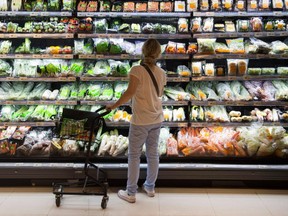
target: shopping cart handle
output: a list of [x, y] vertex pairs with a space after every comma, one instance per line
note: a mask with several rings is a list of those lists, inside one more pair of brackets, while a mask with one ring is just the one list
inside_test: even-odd
[[99, 117], [103, 117], [110, 113], [111, 111], [112, 110], [108, 110], [107, 111], [106, 106], [103, 106], [101, 107], [94, 112], [97, 113], [103, 110], [106, 110], [106, 111], [100, 114], [99, 113]]
[[[100, 108], [95, 111], [95, 113], [97, 113], [101, 111], [106, 109], [106, 106], [101, 106]], [[111, 112], [108, 110], [107, 110], [107, 111]]]

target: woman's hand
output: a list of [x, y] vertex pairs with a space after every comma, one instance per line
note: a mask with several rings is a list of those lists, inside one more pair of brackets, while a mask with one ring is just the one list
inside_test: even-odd
[[106, 105], [105, 109], [108, 111], [110, 111], [116, 108], [112, 107], [115, 105]]

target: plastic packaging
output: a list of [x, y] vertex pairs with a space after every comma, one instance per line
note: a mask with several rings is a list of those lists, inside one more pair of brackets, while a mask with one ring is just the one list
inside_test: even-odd
[[8, 0], [4, 0], [0, 1], [0, 11], [7, 11], [8, 9]]
[[280, 19], [276, 20], [275, 19], [274, 26], [274, 30], [279, 31], [285, 31], [286, 29], [286, 24], [284, 20]]
[[207, 39], [203, 39], [199, 38], [197, 39], [198, 47], [198, 53], [201, 54], [215, 54], [215, 44], [216, 40], [215, 38]]
[[250, 21], [252, 31], [255, 32], [259, 32], [263, 30], [263, 25], [262, 18], [260, 17], [252, 17]]
[[229, 53], [230, 51], [230, 50], [225, 43], [221, 43], [217, 42], [215, 44], [215, 52], [218, 53]]
[[284, 5], [282, 0], [272, 0], [272, 6], [273, 10], [283, 10], [284, 9]]
[[74, 8], [73, 7], [74, 3], [73, 0], [62, 0], [62, 10], [65, 11], [73, 11]]
[[248, 68], [248, 72], [246, 72], [250, 75], [261, 75], [262, 69], [260, 68]]
[[209, 1], [207, 0], [199, 0], [200, 4], [200, 11], [208, 11], [209, 9]]
[[259, 0], [259, 10], [262, 11], [269, 11], [271, 7], [271, 0]]
[[215, 71], [217, 76], [225, 76], [225, 67], [223, 66], [218, 65], [216, 66], [215, 67]]
[[197, 43], [190, 42], [187, 49], [187, 54], [193, 54], [197, 53], [198, 48]]
[[95, 20], [94, 23], [96, 33], [104, 33], [106, 32], [108, 28], [108, 24], [106, 19], [101, 19], [99, 20]]
[[99, 11], [102, 12], [110, 12], [111, 4], [112, 3], [108, 0], [100, 0], [100, 4]]
[[248, 9], [246, 10], [251, 11], [258, 11], [258, 7], [259, 9], [258, 4], [258, 0], [247, 0], [248, 8], [247, 6]]
[[188, 31], [188, 19], [184, 18], [179, 18], [178, 23], [178, 32], [181, 33], [187, 33]]
[[211, 18], [206, 18], [203, 20], [203, 24], [202, 31], [205, 32], [212, 32], [213, 30], [214, 22], [214, 18], [210, 17]]
[[169, 41], [166, 47], [165, 52], [165, 53], [170, 54], [175, 54], [177, 50], [177, 43], [170, 41]]
[[198, 10], [198, 0], [187, 0], [187, 12], [193, 12]]
[[238, 60], [234, 59], [227, 59], [227, 65], [228, 71], [227, 69], [228, 76], [236, 76], [237, 74], [237, 66]]
[[53, 11], [59, 11], [60, 9], [60, 0], [48, 0], [48, 10]]
[[198, 62], [192, 62], [192, 76], [201, 76], [202, 74], [202, 62], [200, 61], [196, 61]]
[[225, 32], [235, 32], [236, 31], [235, 24], [231, 21], [227, 20], [226, 22], [225, 20]]
[[288, 67], [277, 67], [277, 74], [282, 75], [288, 75]]
[[178, 72], [179, 76], [184, 77], [189, 77], [191, 76], [191, 72], [188, 68], [188, 67], [184, 65], [181, 65], [177, 66], [177, 74]]
[[123, 12], [134, 12], [135, 10], [135, 3], [133, 2], [124, 2], [123, 7]]
[[111, 11], [114, 12], [122, 12], [123, 10], [123, 2], [119, 1], [117, 1], [113, 2], [113, 3]]
[[250, 24], [249, 20], [237, 20], [237, 24], [236, 27], [238, 32], [246, 32], [250, 31]]
[[215, 72], [214, 63], [206, 63], [204, 69], [204, 74], [207, 76], [215, 76]]
[[176, 53], [179, 54], [186, 54], [186, 50], [185, 43], [177, 43], [176, 46], [177, 46]]
[[175, 4], [174, 9], [175, 12], [185, 12], [186, 10], [186, 6], [185, 1], [177, 1], [177, 0], [173, 3]]
[[244, 43], [244, 39], [242, 38], [238, 38], [236, 39], [226, 39], [226, 43], [227, 43], [229, 50], [230, 48], [230, 53], [239, 54], [244, 54], [245, 52]]
[[191, 21], [191, 25], [190, 29], [192, 33], [200, 32], [202, 31], [201, 24], [202, 20], [201, 17], [195, 17], [197, 18], [193, 18]]
[[222, 8], [226, 11], [232, 11], [233, 9], [233, 0], [222, 0]]
[[165, 2], [160, 2], [160, 12], [173, 12], [173, 3], [169, 1]]
[[273, 31], [274, 29], [274, 21], [271, 20], [267, 20], [265, 23], [264, 27], [265, 31]]
[[237, 64], [238, 68], [237, 73], [238, 76], [242, 76], [246, 74], [247, 73], [248, 65], [248, 61], [250, 60], [246, 59], [239, 59]]
[[236, 0], [235, 3], [234, 10], [237, 11], [246, 11], [246, 1], [244, 0]]
[[261, 74], [264, 75], [271, 75], [275, 74], [276, 70], [275, 68], [267, 67], [263, 68], [262, 69]]
[[137, 2], [135, 7], [135, 11], [138, 12], [147, 12], [147, 3], [145, 2]]
[[159, 12], [159, 2], [153, 1], [148, 1], [148, 12]]
[[221, 4], [221, 0], [211, 0], [210, 9], [212, 11], [221, 11], [222, 7]]

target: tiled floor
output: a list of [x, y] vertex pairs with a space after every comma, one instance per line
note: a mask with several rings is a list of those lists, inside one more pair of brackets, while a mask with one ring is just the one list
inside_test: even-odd
[[109, 195], [110, 199], [106, 210], [102, 210], [100, 206], [102, 196], [79, 196], [65, 195], [61, 201], [61, 206], [57, 209], [54, 196], [50, 187], [18, 187], [16, 188], [0, 187], [0, 216], [67, 216], [143, 216], [227, 216], [288, 216], [288, 190], [251, 189], [227, 188], [157, 188], [155, 197], [151, 198], [139, 191], [137, 195], [137, 200], [135, 204], [131, 204], [119, 199], [116, 193], [119, 188], [109, 188]]

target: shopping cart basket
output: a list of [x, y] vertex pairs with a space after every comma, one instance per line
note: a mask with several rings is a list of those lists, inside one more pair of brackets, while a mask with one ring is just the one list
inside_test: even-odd
[[[109, 199], [108, 194], [107, 196], [108, 185], [106, 173], [101, 169], [90, 161], [91, 151], [91, 144], [93, 140], [93, 136], [95, 131], [105, 124], [103, 116], [107, 115], [110, 111], [103, 112], [106, 107], [102, 107], [94, 112], [90, 112], [78, 110], [64, 108], [61, 120], [60, 119], [59, 130], [60, 138], [69, 136], [69, 138], [75, 138], [82, 134], [89, 134], [85, 141], [85, 146], [86, 148], [84, 169], [85, 179], [77, 182], [78, 183], [55, 183], [53, 186], [53, 194], [55, 194], [56, 206], [59, 207], [63, 195], [96, 195], [103, 196], [101, 206], [104, 210], [107, 206], [107, 203]], [[74, 187], [82, 188], [82, 192], [64, 192], [65, 187], [73, 188]], [[97, 192], [88, 192], [87, 187], [90, 186], [97, 186]]]

